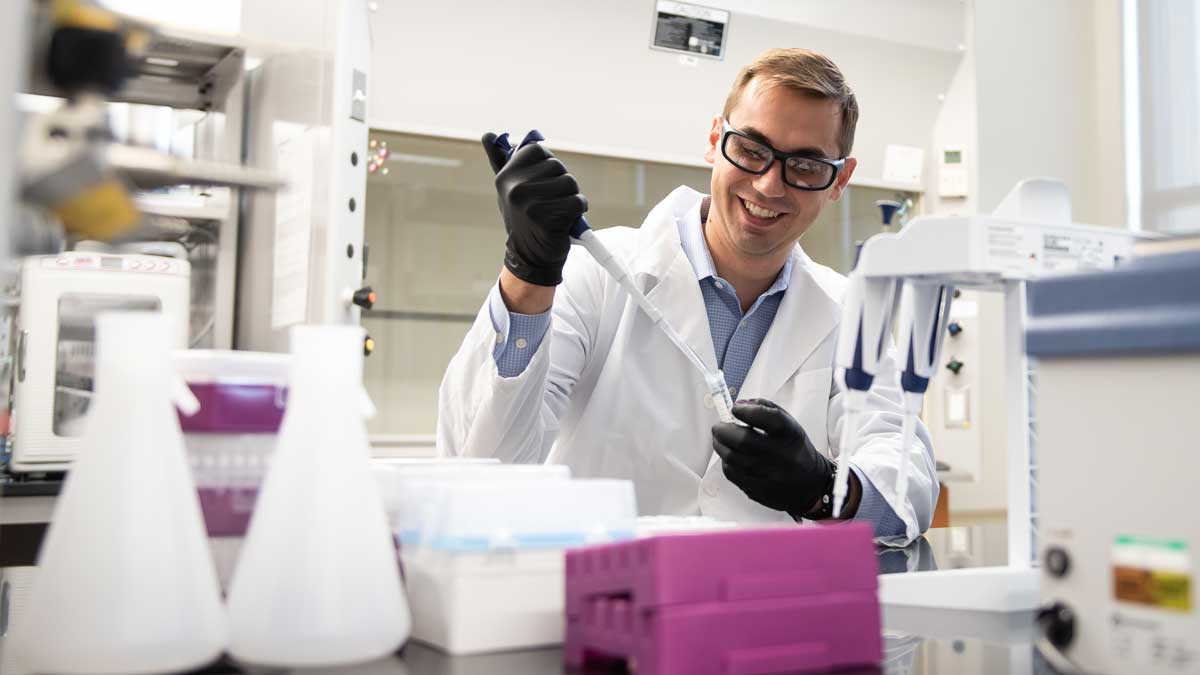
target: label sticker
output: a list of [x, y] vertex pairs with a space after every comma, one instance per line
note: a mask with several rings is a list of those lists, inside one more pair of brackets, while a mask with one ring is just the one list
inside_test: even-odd
[[1114, 539], [1112, 561], [1113, 596], [1115, 600], [1177, 612], [1191, 612], [1193, 608], [1191, 568], [1190, 556], [1185, 541], [1159, 538], [1132, 536], [1119, 536]]
[[1192, 644], [1194, 640], [1189, 622], [1181, 621], [1175, 615], [1131, 607], [1128, 611], [1118, 610], [1111, 613], [1109, 623], [1109, 643], [1112, 657], [1119, 665], [1117, 672], [1135, 672], [1178, 673], [1182, 675], [1200, 675], [1200, 650]]

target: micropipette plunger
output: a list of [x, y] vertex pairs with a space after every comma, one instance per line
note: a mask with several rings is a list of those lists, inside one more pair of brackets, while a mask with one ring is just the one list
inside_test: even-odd
[[[732, 412], [733, 402], [721, 370], [709, 368], [655, 306], [636, 285], [627, 269], [596, 236], [586, 219], [581, 216], [572, 225], [569, 232], [572, 241], [584, 247], [602, 268], [609, 273], [668, 339], [704, 377], [711, 398], [722, 422], [735, 422]], [[494, 144], [510, 156], [515, 151], [508, 139], [508, 133], [495, 137]], [[520, 143], [517, 149], [528, 144], [545, 140], [538, 130], [531, 130]]]

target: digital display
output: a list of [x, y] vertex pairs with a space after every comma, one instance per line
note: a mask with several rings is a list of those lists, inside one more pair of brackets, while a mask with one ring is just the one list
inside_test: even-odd
[[943, 162], [946, 164], [959, 164], [962, 160], [962, 152], [959, 150], [948, 150], [944, 152], [944, 158]]
[[726, 11], [685, 3], [666, 0], [657, 0], [653, 42], [652, 47], [722, 59], [730, 13]]
[[118, 257], [104, 256], [100, 258], [101, 268], [107, 270], [122, 270], [122, 259]]

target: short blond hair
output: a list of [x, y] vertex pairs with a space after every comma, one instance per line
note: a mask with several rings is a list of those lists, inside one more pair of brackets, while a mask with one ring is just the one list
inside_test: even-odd
[[726, 119], [739, 102], [742, 94], [748, 84], [757, 77], [765, 87], [782, 86], [810, 97], [832, 101], [840, 107], [841, 123], [838, 140], [841, 157], [848, 157], [852, 149], [859, 112], [856, 97], [836, 65], [828, 57], [811, 50], [796, 48], [775, 48], [762, 53], [740, 71], [726, 100], [723, 115]]

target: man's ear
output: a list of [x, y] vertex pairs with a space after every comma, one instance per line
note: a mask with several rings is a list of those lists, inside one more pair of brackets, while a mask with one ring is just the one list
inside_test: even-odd
[[719, 151], [718, 147], [721, 139], [723, 127], [723, 117], [718, 114], [713, 120], [708, 139], [708, 144], [704, 156], [705, 161], [710, 164], [715, 164]]
[[857, 160], [852, 157], [848, 157], [845, 162], [835, 181], [834, 185], [830, 187], [831, 193], [830, 197], [831, 201], [836, 201], [840, 199], [857, 165]]

